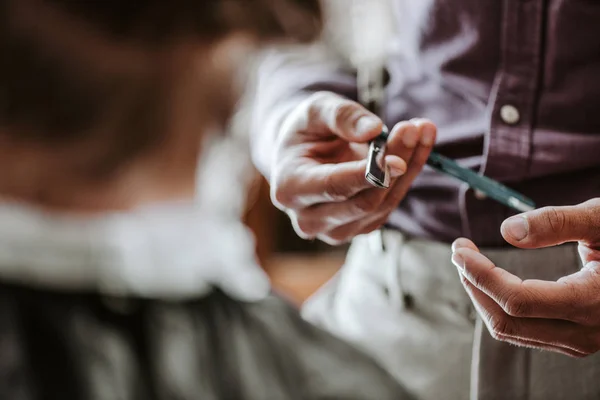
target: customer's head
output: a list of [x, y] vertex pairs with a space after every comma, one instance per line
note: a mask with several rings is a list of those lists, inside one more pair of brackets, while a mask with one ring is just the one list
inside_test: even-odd
[[229, 117], [236, 99], [234, 77], [247, 60], [247, 55], [266, 40], [290, 37], [309, 41], [317, 32], [318, 0], [0, 0], [0, 196], [52, 207], [87, 210], [132, 207], [145, 202], [191, 196], [194, 189], [194, 173], [202, 135], [208, 131], [221, 128]]

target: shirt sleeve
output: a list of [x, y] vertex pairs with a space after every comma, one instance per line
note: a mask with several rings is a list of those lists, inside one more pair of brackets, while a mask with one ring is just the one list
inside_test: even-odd
[[262, 174], [268, 178], [270, 174], [270, 167], [275, 144], [282, 122], [297, 105], [312, 94], [321, 91], [330, 91], [354, 100], [357, 96], [356, 78], [354, 73], [337, 59], [329, 54], [321, 47], [310, 48], [274, 49], [264, 54], [258, 68], [254, 97], [251, 127], [251, 146], [253, 162]]

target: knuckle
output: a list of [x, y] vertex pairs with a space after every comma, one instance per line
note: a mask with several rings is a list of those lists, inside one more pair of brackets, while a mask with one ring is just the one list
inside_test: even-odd
[[469, 277], [472, 285], [479, 289], [487, 286], [488, 279], [486, 275], [484, 273], [480, 272], [471, 272]]
[[598, 198], [591, 199], [583, 203], [583, 204], [587, 210], [591, 213], [595, 215], [600, 215], [600, 197]]
[[309, 239], [312, 237], [302, 230], [302, 228], [298, 222], [298, 219], [296, 214], [294, 211], [288, 210], [287, 213], [290, 219], [290, 221], [294, 231], [300, 238], [305, 239]]
[[348, 193], [349, 183], [345, 181], [336, 178], [336, 175], [330, 174], [325, 177], [325, 186], [327, 195], [331, 201], [337, 202], [346, 200], [348, 197]]
[[364, 214], [368, 214], [377, 211], [379, 207], [379, 203], [371, 196], [367, 195], [360, 195], [355, 197], [352, 201], [353, 201], [353, 206], [358, 213]]
[[493, 338], [497, 340], [504, 340], [505, 336], [509, 336], [513, 334], [513, 330], [512, 325], [508, 319], [501, 316], [494, 316], [490, 318], [490, 333]]
[[324, 104], [332, 95], [328, 92], [321, 91], [313, 94], [306, 100], [301, 108], [303, 108], [309, 120], [314, 120], [320, 118], [322, 109]]
[[[600, 292], [600, 262], [592, 262], [588, 264], [584, 267], [588, 272], [592, 278], [589, 282], [594, 294]], [[580, 243], [580, 253], [581, 251], [581, 245]]]
[[295, 229], [296, 227], [296, 232], [300, 235], [304, 237], [313, 237], [321, 232], [321, 225], [318, 221], [310, 220], [300, 217], [297, 215], [293, 218], [295, 219], [294, 224]]
[[334, 119], [336, 127], [342, 127], [346, 125], [348, 121], [352, 119], [356, 111], [356, 108], [354, 103], [348, 101], [344, 101], [335, 106], [334, 113]]
[[503, 341], [505, 340], [502, 336], [492, 329], [489, 333], [492, 338], [498, 341]]
[[333, 245], [341, 245], [348, 242], [349, 238], [348, 234], [334, 233], [333, 233], [329, 235], [330, 244]]
[[569, 277], [562, 277], [557, 282], [562, 285], [566, 294], [562, 300], [555, 305], [566, 311], [572, 321], [585, 326], [594, 324], [598, 322], [597, 313], [597, 304], [594, 300], [595, 298], [594, 293], [584, 290], [573, 282], [573, 280]]
[[359, 196], [361, 197], [357, 197], [354, 201], [354, 206], [358, 212], [363, 213], [369, 213], [374, 211], [374, 209], [373, 205], [369, 200], [368, 198], [364, 196]]
[[530, 309], [531, 309], [528, 299], [518, 293], [513, 293], [508, 295], [504, 304], [503, 308], [505, 312], [509, 315], [513, 317], [525, 317], [530, 315]]
[[320, 91], [312, 95], [299, 107], [301, 112], [305, 114], [305, 118], [309, 120], [309, 126], [311, 122], [322, 121], [329, 125], [342, 126], [346, 126], [348, 121], [352, 119], [359, 108], [359, 104], [331, 92], [325, 91]]
[[333, 233], [329, 233], [324, 235], [319, 235], [318, 238], [325, 243], [331, 246], [338, 246], [342, 245], [347, 242], [347, 239], [342, 237], [338, 234]]
[[294, 227], [294, 231], [298, 236], [300, 238], [306, 240], [312, 240], [314, 237], [306, 233], [301, 231], [300, 229], [295, 226]]
[[302, 239], [306, 240], [310, 240], [314, 238], [314, 235], [309, 234], [309, 233], [304, 231], [296, 222], [295, 224], [292, 220], [292, 225], [295, 233]]
[[293, 108], [288, 115], [284, 118], [280, 127], [282, 134], [291, 138], [297, 136], [296, 133], [300, 131], [310, 130], [314, 123], [317, 123], [322, 120], [322, 111], [325, 104], [327, 104], [327, 99], [333, 95], [327, 92], [318, 92], [313, 94], [300, 103], [298, 106]]
[[293, 206], [294, 202], [294, 195], [281, 184], [273, 184], [271, 192], [271, 199], [274, 204], [279, 208], [289, 208]]
[[565, 214], [561, 211], [560, 211], [555, 207], [547, 207], [544, 214], [548, 225], [552, 231], [552, 232], [557, 233], [561, 232], [565, 228], [566, 220]]

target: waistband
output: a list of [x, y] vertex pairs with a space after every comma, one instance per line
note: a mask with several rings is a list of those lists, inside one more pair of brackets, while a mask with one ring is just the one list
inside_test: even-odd
[[[498, 266], [524, 279], [536, 279], [555, 280], [563, 276], [571, 274], [583, 268], [579, 258], [576, 244], [569, 243], [558, 246], [540, 249], [521, 249], [509, 246], [505, 247], [480, 248], [480, 251]], [[382, 229], [355, 239], [355, 244], [368, 243], [373, 254], [389, 252], [394, 253], [408, 246], [419, 248], [421, 253], [430, 253], [440, 259], [446, 258], [450, 260], [452, 254], [451, 245], [443, 242], [414, 237], [394, 229]]]

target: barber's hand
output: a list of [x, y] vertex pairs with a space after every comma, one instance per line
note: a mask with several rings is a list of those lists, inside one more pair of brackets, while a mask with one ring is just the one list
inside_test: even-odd
[[495, 265], [480, 253], [470, 240], [460, 239], [453, 244], [453, 262], [458, 267], [463, 284], [492, 335], [496, 339], [523, 346], [554, 351], [576, 357], [587, 356], [600, 350], [600, 199], [594, 199], [577, 206], [544, 208], [507, 219], [502, 226], [502, 234], [509, 243], [520, 248], [530, 249], [552, 246], [568, 242], [578, 242], [580, 256], [584, 266], [580, 271], [554, 282], [535, 280], [522, 280]]
[[284, 123], [274, 159], [271, 181], [272, 197], [275, 204], [290, 215], [296, 231], [303, 238], [318, 238], [330, 244], [338, 244], [348, 241], [357, 235], [370, 232], [380, 227], [404, 197], [413, 181], [423, 167], [435, 142], [437, 127], [427, 120], [415, 120], [400, 123], [392, 129], [388, 142], [385, 158], [391, 177], [390, 188], [385, 190], [371, 186], [365, 179], [366, 159], [368, 151], [368, 142], [378, 136], [382, 128], [382, 121], [357, 103], [328, 92], [322, 92], [314, 95], [294, 110]]

